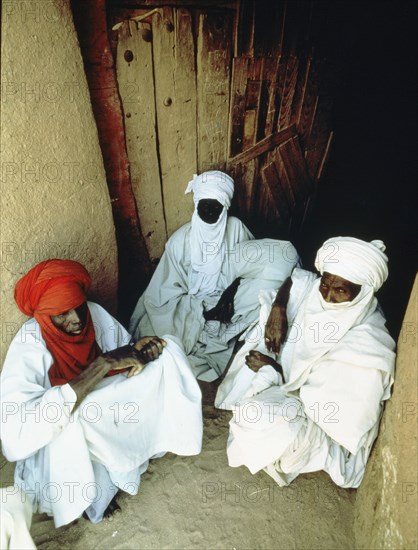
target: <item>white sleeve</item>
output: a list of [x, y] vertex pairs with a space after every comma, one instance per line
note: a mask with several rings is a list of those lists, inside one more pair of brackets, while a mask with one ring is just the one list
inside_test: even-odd
[[76, 401], [76, 395], [70, 385], [66, 384], [62, 386], [50, 387], [47, 373], [52, 363], [52, 358], [43, 341], [30, 334], [25, 333], [20, 330], [9, 347], [1, 375], [1, 435], [3, 452], [8, 461], [14, 461], [24, 459], [33, 454], [57, 437], [72, 419], [71, 413]]
[[[77, 399], [77, 395], [69, 384], [51, 387], [48, 375], [53, 359], [44, 342], [37, 322], [33, 318], [25, 323], [13, 340], [7, 354], [1, 376], [1, 434], [3, 453], [10, 462], [27, 458], [52, 441], [69, 423], [76, 421], [77, 413], [71, 415]], [[121, 324], [96, 303], [88, 302], [95, 330], [96, 340], [103, 353], [129, 343], [130, 335]]]

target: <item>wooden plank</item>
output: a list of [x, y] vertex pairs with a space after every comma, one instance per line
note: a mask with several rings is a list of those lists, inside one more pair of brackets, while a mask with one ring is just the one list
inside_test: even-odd
[[266, 59], [264, 64], [263, 79], [265, 87], [267, 91], [268, 98], [265, 103], [267, 111], [266, 113], [264, 127], [260, 124], [258, 129], [263, 131], [263, 136], [258, 135], [258, 141], [264, 137], [268, 136], [274, 132], [274, 126], [275, 114], [279, 106], [279, 102], [280, 98], [278, 92], [277, 80], [280, 57], [270, 59]]
[[246, 110], [245, 115], [244, 123], [243, 144], [243, 149], [246, 150], [253, 145], [255, 141], [257, 122], [257, 112], [254, 108], [250, 110]]
[[279, 180], [286, 196], [291, 212], [294, 210], [297, 203], [292, 182], [289, 178], [288, 173], [285, 168], [284, 162], [280, 153], [280, 149], [279, 147], [276, 156], [275, 154], [274, 161]]
[[285, 81], [288, 58], [287, 56], [281, 56], [278, 67], [277, 76], [277, 88], [276, 107], [273, 120], [273, 131], [276, 132], [279, 130], [278, 125], [278, 121], [283, 97]]
[[322, 145], [326, 143], [331, 129], [333, 109], [334, 102], [333, 97], [326, 93], [319, 94], [315, 112], [315, 116], [312, 122], [311, 130], [309, 136], [306, 140], [306, 149], [310, 149], [318, 145]]
[[279, 145], [287, 141], [297, 135], [296, 126], [293, 125], [281, 131], [266, 137], [262, 140], [246, 151], [228, 160], [228, 166], [232, 166], [240, 163], [244, 164], [264, 153], [265, 153], [273, 149]]
[[260, 77], [262, 61], [258, 60], [250, 60], [248, 67], [248, 77], [246, 89], [246, 99], [244, 119], [243, 146], [243, 151], [255, 144], [256, 140], [258, 120], [262, 81]]
[[263, 182], [268, 188], [271, 194], [275, 206], [279, 213], [283, 223], [284, 223], [290, 219], [291, 212], [287, 196], [286, 195], [277, 169], [276, 162], [273, 160], [265, 165], [262, 171]]
[[[256, 143], [259, 132], [258, 128], [260, 113], [260, 103], [262, 95], [262, 77], [264, 65], [264, 58], [255, 58], [249, 60], [247, 70], [246, 103], [246, 109], [244, 119], [243, 149], [244, 151]], [[243, 171], [243, 183], [246, 189], [247, 202], [245, 211], [252, 215], [256, 208], [256, 202], [255, 200], [260, 179], [259, 176], [261, 163], [259, 158], [254, 158], [245, 163], [245, 167]]]
[[247, 71], [246, 100], [244, 120], [243, 150], [245, 150], [256, 143], [257, 132], [259, 116], [259, 109], [261, 96], [262, 80], [262, 76], [264, 60], [263, 58], [255, 58], [249, 60]]
[[309, 56], [303, 55], [299, 57], [299, 66], [297, 80], [293, 99], [291, 108], [290, 123], [293, 124], [299, 124], [306, 87], [308, 79], [311, 59]]
[[302, 146], [305, 149], [311, 132], [316, 110], [318, 98], [319, 82], [319, 65], [318, 61], [314, 59], [310, 59], [306, 79], [306, 84], [303, 95], [299, 118], [297, 124], [298, 132], [301, 138]]
[[233, 72], [231, 90], [231, 98], [230, 121], [229, 126], [231, 139], [230, 144], [229, 156], [233, 157], [240, 153], [243, 149], [243, 140], [245, 109], [245, 97], [247, 81], [248, 58], [242, 57], [233, 59]]
[[163, 196], [168, 236], [189, 220], [194, 209], [192, 196], [183, 194], [188, 182], [197, 170], [197, 161], [196, 82], [194, 68], [194, 46], [192, 30], [192, 20], [190, 12], [184, 9], [162, 8], [153, 19], [153, 61], [155, 82], [157, 121]]
[[134, 22], [125, 22], [119, 33], [116, 62], [116, 66], [119, 90], [123, 107], [127, 149], [130, 166], [132, 186], [136, 202], [142, 230], [150, 257], [154, 260], [162, 255], [167, 236], [164, 220], [164, 210], [161, 190], [160, 171], [157, 149], [157, 138], [155, 128], [156, 117], [152, 61], [152, 43], [143, 39], [141, 32], [150, 30], [148, 24], [143, 24], [138, 27]]
[[327, 162], [329, 157], [329, 154], [333, 140], [334, 134], [334, 132], [330, 132], [326, 147], [325, 148], [324, 153], [319, 166], [317, 174], [315, 174], [315, 179], [319, 180], [322, 176], [326, 167]]
[[296, 88], [297, 79], [299, 64], [298, 58], [294, 55], [290, 55], [287, 62], [286, 70], [279, 114], [278, 119], [277, 129], [280, 130], [290, 125], [291, 123], [291, 110]]
[[242, 219], [248, 219], [251, 217], [253, 206], [252, 186], [250, 187], [247, 182], [249, 181], [253, 181], [256, 174], [256, 165], [254, 160], [252, 162], [244, 164], [238, 164], [232, 167], [228, 171], [234, 180], [235, 187], [232, 205], [232, 209], [235, 214]]
[[198, 150], [198, 168], [199, 172], [212, 169], [225, 169], [227, 155], [228, 135], [229, 97], [230, 69], [232, 42], [232, 18], [228, 15], [199, 13], [199, 27], [197, 47], [197, 66]]
[[297, 137], [295, 137], [279, 147], [279, 155], [283, 162], [289, 184], [291, 185], [296, 201], [300, 203], [305, 200], [312, 190], [312, 184], [307, 170], [306, 163], [301, 151]]

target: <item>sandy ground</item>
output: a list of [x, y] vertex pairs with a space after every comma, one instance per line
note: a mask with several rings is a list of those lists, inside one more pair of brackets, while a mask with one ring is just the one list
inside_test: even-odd
[[[83, 518], [62, 528], [55, 529], [51, 518], [42, 513], [34, 516], [31, 532], [37, 547], [42, 550], [69, 549], [226, 549], [231, 550], [254, 549], [266, 550], [281, 549], [353, 549], [353, 508], [356, 491], [338, 488], [323, 472], [299, 476], [289, 487], [280, 488], [264, 471], [254, 476], [244, 467], [230, 468], [227, 463], [226, 446], [230, 413], [212, 408], [214, 388], [207, 383], [204, 388], [204, 437], [202, 453], [197, 456], [184, 458], [170, 454], [152, 461], [148, 470], [142, 477], [139, 493], [134, 497], [125, 494], [118, 497], [122, 512], [109, 521], [94, 525]], [[13, 469], [11, 464], [6, 464], [2, 471], [2, 486], [9, 485]]]

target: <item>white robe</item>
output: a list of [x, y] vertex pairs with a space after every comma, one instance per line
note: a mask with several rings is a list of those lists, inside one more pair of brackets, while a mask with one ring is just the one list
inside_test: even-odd
[[[230, 466], [246, 465], [253, 474], [263, 469], [281, 485], [288, 485], [299, 473], [326, 470], [335, 483], [343, 487], [358, 487], [363, 477], [367, 460], [377, 434], [384, 401], [390, 397], [390, 388], [393, 382], [395, 344], [385, 327], [385, 319], [374, 301], [371, 308], [360, 322], [336, 338], [334, 331], [342, 327], [320, 322], [325, 329], [317, 343], [320, 350], [310, 363], [304, 351], [310, 351], [306, 343], [309, 337], [314, 338], [317, 327], [311, 321], [303, 335], [303, 323], [294, 323], [304, 312], [304, 300], [317, 285], [317, 276], [296, 268], [292, 275], [292, 285], [287, 311], [290, 329], [278, 357], [266, 350], [264, 342], [264, 328], [276, 293], [269, 291], [260, 293], [261, 306], [259, 323], [247, 331], [244, 345], [237, 354], [225, 379], [218, 389], [215, 403], [217, 407], [233, 411], [227, 449]], [[253, 348], [275, 358], [282, 365], [286, 382], [271, 366], [265, 365], [256, 374], [245, 365], [245, 356]]]
[[0, 494], [1, 502], [0, 507], [1, 511], [0, 516], [0, 550], [37, 550], [29, 531], [32, 519], [32, 506], [27, 496], [14, 486], [10, 486], [5, 488], [0, 489]]
[[[141, 475], [146, 469], [150, 458], [169, 452], [185, 456], [198, 454], [201, 450], [202, 432], [201, 393], [183, 351], [172, 337], [164, 337], [168, 344], [160, 357], [146, 366], [139, 375], [130, 378], [124, 373], [102, 379], [72, 414], [77, 396], [69, 384], [51, 387], [48, 375], [52, 360], [35, 319], [31, 319], [24, 324], [11, 343], [1, 375], [2, 411], [2, 445], [4, 454], [9, 461], [16, 461], [15, 482], [33, 501], [34, 511], [45, 512], [53, 516], [56, 527], [66, 524], [79, 517], [83, 511], [104, 499], [111, 500], [110, 490], [116, 491], [117, 487], [131, 494], [137, 494]], [[124, 328], [99, 305], [88, 302], [95, 329], [97, 343], [103, 352], [128, 344], [131, 337]]]
[[[261, 288], [277, 288], [291, 273], [293, 268], [298, 261], [298, 255], [292, 244], [287, 241], [281, 241], [266, 239], [254, 241], [251, 234], [237, 218], [229, 216], [224, 237], [225, 257], [220, 273], [216, 292], [205, 296], [189, 294], [189, 287], [191, 272], [190, 233], [191, 223], [186, 224], [173, 234], [166, 244], [166, 249], [146, 290], [139, 300], [131, 318], [129, 329], [133, 336], [164, 333], [173, 334], [181, 341], [196, 376], [203, 380], [212, 381], [222, 374], [232, 353], [238, 335], [258, 319], [259, 308], [258, 293]], [[204, 322], [203, 311], [208, 310], [216, 305], [222, 293], [237, 277], [243, 277], [238, 288], [234, 302], [235, 312], [229, 325], [222, 324], [217, 321]], [[208, 254], [212, 250], [208, 242]]]

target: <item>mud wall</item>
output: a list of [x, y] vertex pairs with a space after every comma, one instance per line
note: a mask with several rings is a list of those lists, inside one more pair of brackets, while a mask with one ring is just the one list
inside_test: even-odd
[[66, 0], [44, 0], [46, 1], [2, 2], [2, 90], [1, 235], [1, 288], [2, 318], [1, 361], [11, 339], [25, 318], [17, 309], [13, 299], [14, 284], [30, 267], [42, 260], [53, 257], [74, 259], [83, 263], [93, 276], [92, 298], [114, 312], [116, 307], [117, 271], [116, 246], [110, 201], [107, 188], [101, 153], [82, 61], [69, 4]]
[[355, 513], [355, 521], [356, 549], [415, 549], [417, 545], [417, 414], [417, 330], [418, 278], [416, 278], [398, 341], [398, 346], [394, 390], [392, 397], [386, 406], [380, 429], [380, 433], [368, 464], [365, 477], [357, 493]]

